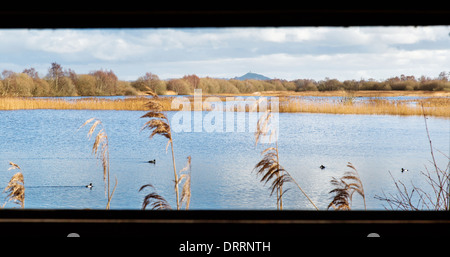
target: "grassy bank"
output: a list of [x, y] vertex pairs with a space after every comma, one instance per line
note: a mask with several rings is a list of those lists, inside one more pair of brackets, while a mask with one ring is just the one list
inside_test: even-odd
[[[316, 99], [304, 98], [299, 95], [295, 95], [298, 97], [289, 97], [281, 95], [273, 94], [279, 97], [279, 112], [293, 112], [343, 114], [367, 114], [390, 115], [422, 115], [421, 103], [424, 105], [427, 116], [450, 117], [450, 97], [428, 97], [421, 100], [390, 100], [375, 98], [367, 100], [358, 100], [357, 96], [347, 96], [335, 99]], [[131, 110], [142, 111], [146, 110], [144, 105], [148, 100], [148, 98], [140, 96], [121, 99], [116, 99], [86, 98], [74, 100], [67, 100], [63, 98], [37, 98], [15, 97], [0, 97], [0, 110], [44, 109], [66, 109], [81, 110], [85, 109], [96, 110]], [[173, 97], [165, 97], [158, 100], [162, 104], [164, 111], [176, 111], [180, 109], [171, 109]], [[209, 96], [203, 96], [202, 110], [211, 110], [211, 105], [205, 100]], [[189, 96], [191, 106], [191, 110], [200, 110], [193, 103], [193, 97]], [[225, 107], [226, 96], [216, 96], [223, 102]], [[237, 106], [235, 106], [225, 111], [238, 111]], [[245, 106], [246, 111], [249, 111], [251, 102]]]

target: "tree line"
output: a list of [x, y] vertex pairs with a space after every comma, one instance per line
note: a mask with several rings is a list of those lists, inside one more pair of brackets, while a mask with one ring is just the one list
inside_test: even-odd
[[103, 96], [126, 95], [139, 95], [150, 89], [162, 96], [170, 90], [180, 95], [192, 94], [195, 89], [202, 89], [203, 93], [216, 94], [228, 94], [251, 93], [265, 91], [326, 91], [345, 90], [349, 91], [370, 90], [401, 90], [450, 91], [450, 72], [442, 72], [435, 78], [422, 76], [418, 78], [402, 75], [398, 77], [389, 78], [383, 81], [378, 81], [371, 79], [350, 80], [340, 81], [336, 79], [325, 78], [324, 80], [317, 81], [310, 79], [299, 79], [290, 81], [279, 79], [263, 80], [253, 80], [219, 79], [207, 77], [201, 79], [196, 75], [187, 75], [181, 78], [166, 80], [160, 80], [157, 75], [149, 72], [134, 81], [120, 81], [112, 70], [102, 70], [93, 71], [87, 74], [78, 74], [70, 69], [64, 69], [60, 64], [53, 62], [50, 67], [46, 76], [41, 78], [34, 68], [25, 69], [21, 73], [5, 70], [0, 75], [0, 96]]

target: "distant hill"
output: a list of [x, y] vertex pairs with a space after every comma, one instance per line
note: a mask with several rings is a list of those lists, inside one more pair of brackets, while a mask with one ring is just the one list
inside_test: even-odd
[[235, 77], [234, 79], [239, 80], [251, 80], [249, 79], [256, 80], [269, 80], [272, 78], [269, 78], [260, 74], [248, 72], [244, 75], [239, 77]]

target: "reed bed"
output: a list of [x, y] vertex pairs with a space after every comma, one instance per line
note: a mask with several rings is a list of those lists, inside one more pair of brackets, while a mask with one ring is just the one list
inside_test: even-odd
[[[363, 114], [386, 115], [400, 115], [404, 116], [409, 115], [414, 115], [419, 116], [423, 114], [419, 101], [414, 102], [410, 100], [396, 100], [394, 101], [382, 99], [372, 99], [364, 101], [356, 102], [352, 100], [346, 101], [339, 100], [333, 101], [316, 100], [312, 101], [299, 98], [284, 98], [279, 100], [280, 104], [279, 109], [280, 112], [294, 112], [317, 113], [340, 114]], [[423, 100], [425, 108], [425, 114], [429, 116], [446, 117], [450, 117], [450, 98], [427, 98]]]
[[344, 97], [350, 95], [357, 97], [382, 97], [405, 96], [409, 96], [432, 97], [450, 97], [450, 91], [414, 91], [392, 90], [388, 91], [380, 90], [363, 90], [355, 91], [338, 90], [334, 91], [301, 91], [297, 92], [289, 91], [264, 91], [252, 93], [244, 94], [239, 95], [249, 95], [276, 96], [280, 97], [287, 96], [306, 96], [329, 97]]
[[73, 100], [69, 100], [62, 98], [40, 98], [18, 97], [2, 97], [0, 100], [0, 110], [9, 110], [32, 109], [64, 109], [81, 110], [85, 109], [96, 110], [145, 110], [144, 105], [148, 99], [141, 97], [137, 97], [121, 99], [117, 99], [87, 98]]
[[[386, 115], [423, 115], [420, 103], [424, 105], [424, 111], [427, 116], [450, 117], [450, 97], [431, 97], [420, 100], [389, 100], [377, 98], [357, 101], [357, 97], [352, 96], [339, 98], [332, 100], [324, 98], [314, 99], [300, 96], [294, 97], [282, 97], [277, 98], [279, 99], [279, 112], [294, 113], [317, 113], [340, 114], [363, 114]], [[46, 109], [99, 110], [126, 110], [143, 111], [148, 109], [144, 106], [148, 101], [147, 97], [140, 96], [121, 99], [87, 98], [73, 100], [69, 100], [62, 98], [38, 98], [16, 97], [0, 97], [0, 110]], [[157, 101], [162, 107], [162, 111], [177, 111], [182, 109], [183, 105], [175, 104], [172, 109], [172, 102], [175, 97], [160, 97]], [[202, 110], [207, 111], [211, 110], [213, 105], [205, 99], [209, 96], [203, 96], [201, 109], [198, 105], [194, 105], [194, 97], [190, 96], [184, 98], [189, 100], [190, 110]], [[230, 108], [226, 108], [225, 101], [228, 99], [224, 96], [217, 96], [215, 99], [222, 102], [224, 111], [250, 111], [255, 110], [250, 104], [246, 104], [243, 108], [239, 108], [235, 104]], [[243, 98], [234, 97], [235, 101], [241, 101]]]

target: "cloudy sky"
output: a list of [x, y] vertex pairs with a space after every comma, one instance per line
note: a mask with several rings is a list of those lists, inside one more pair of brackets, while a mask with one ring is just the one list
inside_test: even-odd
[[450, 71], [450, 26], [435, 26], [431, 27], [352, 27], [348, 28], [336, 27], [268, 28], [206, 28], [184, 29], [108, 29], [6, 30], [0, 30], [0, 71], [9, 70], [20, 72], [27, 68], [33, 67], [38, 71], [40, 76], [45, 76], [52, 61], [81, 74], [100, 69], [112, 69], [121, 80], [134, 80], [148, 72], [156, 73], [161, 79], [178, 78], [188, 74], [196, 74], [201, 77], [231, 78], [242, 75], [250, 71], [270, 77], [291, 80], [301, 78], [320, 80], [326, 77], [342, 80], [368, 78], [379, 80], [403, 74], [407, 75], [437, 77], [441, 71]]

